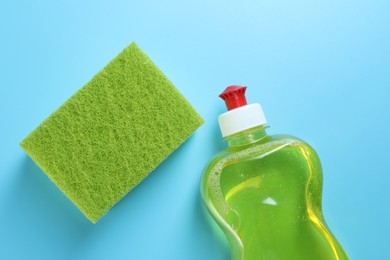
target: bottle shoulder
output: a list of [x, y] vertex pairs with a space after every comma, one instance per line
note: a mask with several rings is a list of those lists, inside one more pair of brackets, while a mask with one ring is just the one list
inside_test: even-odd
[[293, 135], [285, 134], [276, 134], [272, 135], [269, 135], [270, 139], [271, 140], [275, 141], [276, 140], [293, 140], [302, 144], [302, 145], [306, 145], [309, 146], [309, 144], [307, 142], [300, 138]]
[[274, 135], [270, 135], [270, 141], [277, 141], [286, 142], [290, 144], [296, 145], [300, 147], [308, 150], [312, 153], [317, 154], [313, 147], [307, 142], [304, 140], [298, 137], [292, 135], [286, 134], [276, 134]]
[[265, 157], [272, 154], [285, 151], [287, 149], [291, 149], [309, 154], [311, 159], [319, 162], [318, 156], [315, 150], [305, 141], [299, 138], [292, 135], [284, 134], [276, 134], [274, 135], [268, 135], [262, 141], [258, 142], [248, 145], [237, 147], [228, 147], [216, 154], [207, 164], [204, 171], [206, 172], [212, 169], [216, 166], [225, 164], [226, 162], [231, 161], [244, 160], [256, 157], [256, 158]]

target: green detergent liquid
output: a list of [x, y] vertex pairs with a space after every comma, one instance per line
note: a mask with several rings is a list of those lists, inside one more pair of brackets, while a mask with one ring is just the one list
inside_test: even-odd
[[347, 255], [330, 231], [325, 222], [321, 208], [322, 190], [322, 173], [320, 161], [315, 151], [303, 141], [293, 137], [282, 135], [270, 136], [266, 134], [264, 124], [227, 136], [228, 148], [216, 156], [206, 167], [203, 175], [201, 187], [204, 200], [211, 214], [223, 230], [229, 240], [233, 260], [274, 260], [334, 260], [348, 259]]

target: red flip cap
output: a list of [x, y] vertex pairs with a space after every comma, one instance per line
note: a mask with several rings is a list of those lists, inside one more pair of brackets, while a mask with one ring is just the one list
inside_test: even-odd
[[243, 106], [247, 105], [245, 94], [246, 88], [248, 87], [244, 86], [233, 85], [228, 87], [218, 96], [225, 101], [227, 109], [230, 110]]

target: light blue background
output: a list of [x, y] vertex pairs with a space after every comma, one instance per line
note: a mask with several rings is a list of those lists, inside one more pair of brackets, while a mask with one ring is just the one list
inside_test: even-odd
[[[390, 1], [368, 0], [289, 1], [285, 0], [199, 1], [21, 1], [1, 0], [0, 5], [0, 120], [0, 259], [191, 259], [208, 260], [229, 259], [229, 250], [220, 233], [211, 225], [204, 212], [199, 194], [199, 181], [203, 167], [216, 152], [224, 147], [217, 124], [217, 116], [225, 110], [223, 102], [216, 96], [229, 84], [244, 84], [248, 86], [248, 102], [261, 102], [271, 127], [269, 133], [290, 133], [308, 141], [319, 153], [324, 168], [324, 213], [330, 227], [352, 259], [389, 259], [390, 179], [389, 153], [390, 141]], [[205, 119], [206, 123], [156, 170], [95, 225], [91, 224], [26, 155], [17, 144], [43, 120], [132, 41], [136, 42], [170, 79]]]

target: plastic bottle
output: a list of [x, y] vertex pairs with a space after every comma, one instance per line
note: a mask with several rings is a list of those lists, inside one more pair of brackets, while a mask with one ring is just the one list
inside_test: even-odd
[[229, 111], [219, 116], [219, 123], [223, 135], [229, 146], [213, 158], [205, 168], [201, 183], [202, 196], [211, 215], [223, 230], [229, 241], [233, 260], [277, 260], [319, 260], [348, 259], [346, 254], [327, 226], [324, 219], [321, 206], [322, 200], [322, 173], [320, 161], [315, 151], [303, 141], [294, 137], [286, 135], [267, 135], [266, 130], [266, 119], [260, 104], [247, 105], [245, 97], [246, 87], [230, 86], [219, 96], [225, 101]]

